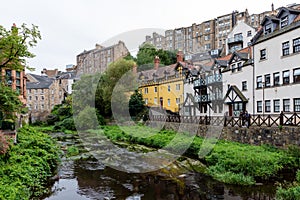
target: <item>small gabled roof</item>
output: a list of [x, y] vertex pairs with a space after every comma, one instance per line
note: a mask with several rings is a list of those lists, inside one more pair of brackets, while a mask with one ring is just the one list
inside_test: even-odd
[[[224, 98], [224, 102], [226, 102], [227, 97], [231, 103], [236, 102], [240, 102], [240, 101], [244, 102], [248, 102], [248, 100], [238, 88], [236, 85], [231, 85], [228, 90]], [[233, 98], [228, 95], [232, 92], [236, 94], [237, 95]]]
[[268, 20], [278, 23], [279, 23], [280, 19], [279, 20], [276, 16], [272, 15], [270, 16], [265, 16], [261, 24], [263, 26], [266, 22]]
[[277, 18], [281, 18], [280, 17], [283, 11], [284, 12], [285, 11], [290, 13], [293, 14], [297, 15], [300, 14], [300, 10], [291, 8], [281, 7], [279, 11], [276, 16]]

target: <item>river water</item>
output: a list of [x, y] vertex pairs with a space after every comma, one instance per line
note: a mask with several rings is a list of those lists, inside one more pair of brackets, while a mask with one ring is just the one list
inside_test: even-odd
[[[90, 157], [87, 159], [68, 159], [64, 157], [59, 168], [59, 179], [50, 186], [52, 192], [46, 197], [41, 199], [52, 200], [84, 200], [88, 199], [103, 200], [108, 200], [112, 199], [121, 200], [190, 200], [207, 199], [211, 200], [226, 199], [232, 200], [251, 199], [274, 199], [276, 188], [273, 184], [258, 185], [250, 187], [246, 187], [227, 185], [218, 182], [203, 174], [192, 172], [187, 172], [176, 177], [165, 174], [162, 170], [146, 173], [128, 173], [116, 170], [105, 165], [99, 160]], [[72, 139], [62, 142], [62, 145], [78, 143]]]

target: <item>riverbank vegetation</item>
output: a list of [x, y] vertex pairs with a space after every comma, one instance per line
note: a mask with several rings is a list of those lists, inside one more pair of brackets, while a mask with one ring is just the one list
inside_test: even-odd
[[48, 135], [37, 131], [33, 128], [26, 126], [18, 130], [18, 143], [9, 147], [8, 151], [4, 154], [0, 155], [0, 199], [12, 200], [19, 199], [30, 199], [38, 197], [47, 192], [46, 184], [50, 177], [52, 177], [56, 169], [59, 162], [59, 154], [60, 150], [57, 146], [55, 141]]
[[[277, 178], [278, 174], [283, 170], [296, 170], [299, 166], [299, 159], [296, 152], [300, 150], [297, 149], [289, 150], [278, 149], [274, 147], [266, 146], [255, 146], [220, 140], [216, 144], [211, 152], [202, 158], [200, 160], [207, 165], [207, 173], [215, 179], [228, 184], [248, 185], [252, 185], [258, 182], [266, 181]], [[168, 143], [172, 145], [167, 147], [177, 151], [190, 141], [192, 137], [187, 134], [180, 134], [180, 136], [176, 135], [176, 132], [167, 130], [156, 130], [154, 135], [152, 129], [139, 126], [130, 127], [106, 126], [102, 126], [100, 130], [88, 130], [95, 133], [103, 134], [113, 141], [122, 141], [132, 143], [140, 144], [151, 147], [158, 148], [164, 148]], [[198, 137], [194, 137], [190, 146], [187, 150], [184, 155], [197, 158], [200, 150], [202, 148], [203, 138]], [[176, 137], [176, 141], [172, 140]]]

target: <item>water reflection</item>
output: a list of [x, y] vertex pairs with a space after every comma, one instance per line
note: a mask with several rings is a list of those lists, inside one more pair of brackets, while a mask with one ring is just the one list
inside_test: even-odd
[[96, 160], [88, 160], [68, 161], [64, 161], [60, 171], [60, 180], [55, 183], [52, 188], [53, 192], [50, 197], [46, 198], [48, 200], [68, 199], [79, 200], [83, 199], [108, 200], [110, 199], [125, 200], [191, 200], [208, 199], [212, 200], [227, 199], [233, 200], [250, 199], [274, 199], [275, 188], [271, 185], [270, 186], [240, 187], [226, 186], [206, 176], [199, 174], [188, 174], [184, 177], [185, 187], [173, 180], [168, 180], [157, 172], [142, 174], [134, 174], [122, 172], [105, 166]]

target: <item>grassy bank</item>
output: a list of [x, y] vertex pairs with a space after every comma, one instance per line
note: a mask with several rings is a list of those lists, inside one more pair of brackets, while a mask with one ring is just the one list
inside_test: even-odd
[[29, 199], [36, 198], [47, 192], [46, 186], [48, 179], [52, 176], [56, 169], [59, 161], [59, 149], [53, 139], [46, 134], [36, 131], [34, 128], [26, 126], [18, 130], [18, 143], [15, 145], [11, 145], [7, 153], [3, 155], [0, 155], [0, 199], [12, 200], [19, 199]]
[[[211, 152], [201, 159], [202, 162], [207, 165], [209, 174], [214, 178], [225, 183], [243, 185], [250, 185], [254, 184], [258, 181], [266, 181], [276, 177], [281, 170], [286, 169], [294, 170], [299, 167], [299, 161], [297, 155], [297, 150], [290, 151], [267, 146], [255, 146], [233, 142], [219, 140]], [[89, 130], [93, 132], [99, 132], [99, 134], [105, 134], [111, 141], [121, 141], [145, 145], [150, 147], [159, 148], [163, 148], [173, 140], [171, 145], [168, 146], [169, 149], [178, 151], [185, 146], [181, 144], [189, 144], [191, 137], [185, 134], [178, 135], [173, 131], [164, 130], [158, 131], [145, 127], [138, 126], [132, 127], [121, 127], [121, 129], [117, 126], [103, 126], [101, 131]], [[199, 150], [202, 148], [203, 138], [195, 137], [185, 153], [185, 155], [192, 157], [198, 157]]]

